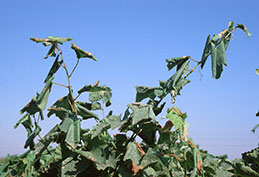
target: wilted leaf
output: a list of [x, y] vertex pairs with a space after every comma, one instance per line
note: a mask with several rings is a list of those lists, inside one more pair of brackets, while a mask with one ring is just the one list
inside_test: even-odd
[[176, 66], [177, 66], [177, 71], [180, 67], [181, 69], [182, 64], [187, 61], [190, 57], [191, 56], [184, 56], [182, 57], [175, 57], [177, 58], [166, 59], [168, 70], [170, 70]]
[[71, 110], [70, 106], [68, 102], [68, 96], [64, 96], [66, 97], [63, 97], [57, 100], [48, 110], [49, 111], [47, 115], [49, 117], [53, 114], [54, 114], [62, 120], [62, 118], [63, 120], [66, 114], [67, 113]]
[[223, 70], [223, 63], [226, 67], [227, 63], [226, 65], [226, 59], [224, 43], [222, 42], [218, 45], [217, 49], [213, 43], [211, 45], [211, 51], [212, 55], [211, 53], [212, 65], [212, 74], [213, 78], [217, 79], [220, 78], [221, 74]]
[[240, 28], [241, 29], [246, 33], [247, 37], [250, 37], [252, 34], [248, 31], [247, 27], [243, 24], [239, 24], [239, 22], [236, 27], [236, 28]]
[[161, 87], [147, 87], [141, 86], [137, 86], [135, 87], [137, 92], [136, 97], [136, 102], [139, 102], [146, 98], [154, 99], [156, 97], [160, 97], [158, 98], [163, 97], [161, 96], [165, 94], [165, 93], [164, 89]]
[[210, 42], [211, 44], [210, 39], [210, 35], [208, 35], [205, 45], [202, 56], [201, 61], [201, 70], [203, 68], [205, 63], [207, 59], [210, 54]]
[[57, 49], [57, 44], [55, 43], [54, 45], [53, 43], [47, 54], [44, 58], [45, 59], [47, 59], [49, 57], [56, 57]]
[[75, 105], [78, 116], [79, 115], [84, 119], [94, 118], [98, 120], [99, 120], [99, 119], [98, 115], [92, 112], [88, 109], [77, 102], [76, 101]]
[[76, 52], [77, 58], [90, 58], [94, 60], [94, 61], [98, 61], [97, 60], [92, 54], [92, 53], [85, 51], [80, 48], [73, 43], [72, 44], [71, 48]]
[[125, 162], [128, 159], [132, 161], [136, 164], [138, 164], [142, 156], [141, 155], [137, 148], [136, 144], [134, 142], [130, 142], [127, 147], [127, 150], [125, 155], [123, 159]]
[[34, 138], [38, 135], [41, 130], [41, 129], [37, 124], [35, 128], [35, 129], [29, 136], [25, 143], [24, 148], [27, 148], [28, 146], [33, 147], [34, 145], [34, 141], [33, 143]]
[[80, 141], [80, 121], [79, 119], [74, 122], [73, 123], [69, 128], [66, 136], [65, 142], [71, 146], [73, 146], [75, 149], [77, 145]]
[[131, 115], [133, 123], [132, 121], [133, 126], [135, 124], [136, 124], [141, 121], [145, 119], [149, 119], [156, 120], [156, 117], [153, 111], [151, 106], [139, 103], [140, 104], [132, 104], [127, 106], [133, 110], [131, 111], [133, 111]]
[[182, 127], [183, 127], [183, 126], [185, 123], [184, 119], [187, 117], [186, 114], [181, 113], [180, 109], [175, 106], [169, 111], [169, 112], [166, 117], [173, 123], [175, 131], [176, 130], [177, 130]]
[[59, 57], [59, 55], [58, 55], [55, 60], [46, 78], [44, 81], [46, 83], [57, 71], [60, 67], [62, 65], [63, 61], [58, 61]]
[[186, 61], [186, 62], [182, 64], [181, 68], [178, 70], [177, 71], [177, 72], [166, 81], [165, 86], [168, 90], [168, 91], [175, 90], [176, 90], [175, 87], [177, 83], [180, 79], [184, 71], [184, 70], [188, 69], [186, 68], [189, 64], [189, 61]]
[[43, 43], [46, 47], [48, 44], [49, 43], [55, 44], [56, 43], [63, 44], [63, 42], [71, 41], [73, 39], [71, 38], [65, 38], [52, 36], [48, 36], [50, 37], [43, 39], [35, 38], [31, 38], [29, 39], [37, 43]]

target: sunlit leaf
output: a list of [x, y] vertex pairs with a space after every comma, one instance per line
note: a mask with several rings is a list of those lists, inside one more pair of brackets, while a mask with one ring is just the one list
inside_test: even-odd
[[93, 54], [84, 50], [83, 50], [77, 46], [76, 46], [73, 42], [71, 47], [75, 52], [77, 56], [77, 58], [90, 58], [94, 60], [94, 61], [98, 61], [97, 60], [93, 55]]
[[182, 57], [175, 57], [177, 58], [166, 59], [168, 70], [170, 70], [176, 66], [177, 66], [177, 71], [180, 67], [181, 69], [182, 64], [187, 61], [190, 57], [191, 56], [184, 56]]
[[213, 78], [217, 79], [220, 78], [221, 74], [223, 70], [223, 63], [226, 67], [227, 63], [226, 65], [226, 57], [224, 43], [222, 42], [218, 45], [217, 49], [214, 44], [211, 44], [211, 51], [212, 55], [211, 53], [212, 65], [212, 74]]
[[240, 24], [238, 23], [236, 27], [241, 29], [246, 33], [247, 37], [250, 37], [252, 34], [251, 35], [250, 30], [249, 32], [247, 28], [244, 24]]
[[80, 141], [80, 121], [79, 119], [74, 122], [73, 123], [69, 128], [66, 136], [65, 142], [74, 147], [78, 146], [77, 145]]

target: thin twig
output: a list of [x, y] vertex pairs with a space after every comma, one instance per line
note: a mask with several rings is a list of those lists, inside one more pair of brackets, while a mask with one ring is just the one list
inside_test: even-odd
[[77, 58], [77, 62], [72, 71], [69, 75], [68, 77], [70, 78], [74, 72], [77, 67], [79, 63], [79, 58]]
[[53, 84], [57, 85], [68, 88], [70, 87], [68, 86], [54, 82], [52, 82]]
[[200, 62], [192, 58], [188, 58], [191, 60], [197, 63], [198, 63]]
[[201, 62], [197, 63], [195, 67], [183, 78], [186, 79], [198, 66], [202, 63], [199, 63]]

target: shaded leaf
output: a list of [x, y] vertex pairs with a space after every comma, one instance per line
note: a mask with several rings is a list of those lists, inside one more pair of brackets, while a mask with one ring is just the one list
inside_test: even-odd
[[201, 70], [204, 66], [205, 62], [206, 62], [208, 57], [210, 54], [210, 35], [208, 35], [205, 45], [202, 56], [201, 60], [200, 64], [201, 62]]
[[44, 81], [46, 83], [57, 71], [60, 67], [62, 65], [63, 61], [58, 61], [59, 57], [59, 55], [58, 55], [55, 60], [46, 78]]
[[139, 162], [142, 156], [141, 155], [137, 148], [137, 146], [134, 142], [130, 142], [127, 147], [127, 150], [125, 155], [123, 159], [123, 161], [130, 160], [134, 162], [135, 164], [139, 164]]
[[33, 143], [34, 138], [38, 135], [41, 130], [41, 129], [37, 124], [34, 130], [29, 136], [25, 143], [24, 148], [27, 148], [29, 145], [31, 149], [34, 145], [34, 141]]

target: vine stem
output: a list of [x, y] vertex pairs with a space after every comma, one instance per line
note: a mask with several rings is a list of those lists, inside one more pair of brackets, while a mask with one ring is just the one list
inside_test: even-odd
[[72, 100], [68, 99], [68, 102], [71, 108], [72, 112], [74, 112], [76, 115], [76, 112], [74, 108], [72, 102], [71, 104], [71, 100], [74, 101], [73, 93], [71, 87], [70, 76], [68, 71], [67, 66], [64, 59], [62, 52], [62, 51], [59, 47], [58, 45], [56, 46], [59, 51], [63, 64], [64, 65], [62, 65], [65, 70], [67, 77], [68, 83], [68, 87], [67, 87], [69, 91], [69, 94], [71, 98], [71, 99]]

